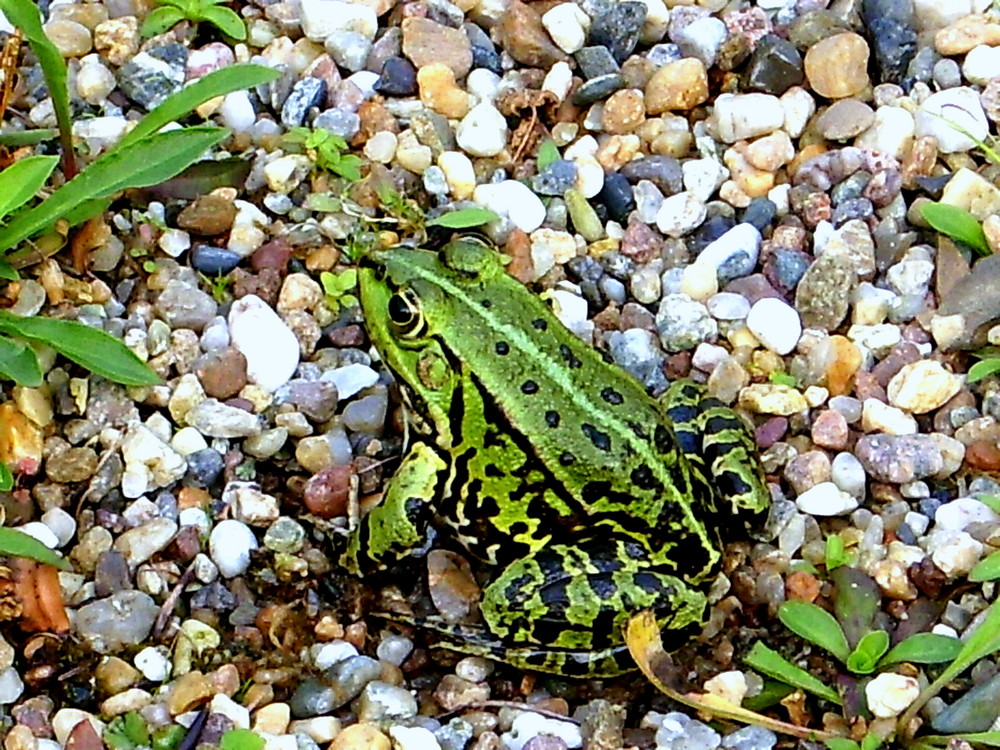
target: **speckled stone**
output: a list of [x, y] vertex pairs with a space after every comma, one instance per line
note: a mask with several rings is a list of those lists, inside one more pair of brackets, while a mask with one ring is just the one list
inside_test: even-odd
[[426, 18], [410, 17], [402, 21], [402, 52], [418, 68], [434, 63], [444, 64], [452, 70], [456, 78], [463, 78], [471, 69], [473, 60], [471, 46], [467, 35], [461, 30], [448, 27]]
[[848, 98], [836, 102], [820, 115], [816, 122], [817, 131], [827, 140], [844, 140], [856, 136], [871, 126], [875, 118], [874, 111], [865, 103], [853, 98]]
[[646, 87], [645, 94], [646, 112], [651, 115], [657, 115], [674, 110], [689, 110], [706, 101], [709, 95], [707, 72], [704, 63], [695, 58], [685, 58], [664, 66], [653, 75]]

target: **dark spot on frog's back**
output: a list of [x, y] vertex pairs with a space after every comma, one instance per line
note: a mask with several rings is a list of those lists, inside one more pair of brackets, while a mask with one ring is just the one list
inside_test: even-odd
[[675, 440], [668, 429], [661, 424], [656, 426], [654, 433], [654, 441], [657, 451], [664, 455], [675, 451]]
[[557, 428], [560, 423], [560, 417], [559, 413], [553, 410], [548, 410], [545, 414], [545, 420], [547, 425], [551, 428]]
[[538, 384], [532, 380], [526, 380], [521, 386], [521, 391], [526, 395], [533, 395], [538, 392], [539, 388]]
[[609, 404], [614, 405], [619, 405], [623, 403], [624, 399], [621, 393], [620, 393], [611, 387], [605, 387], [601, 392], [602, 399]]
[[532, 326], [537, 330], [542, 331], [546, 331], [548, 325], [547, 321], [541, 318], [538, 318], [532, 321]]
[[503, 356], [508, 354], [510, 350], [508, 342], [503, 341], [498, 341], [495, 346], [495, 350], [498, 355]]
[[611, 440], [608, 434], [597, 429], [595, 426], [585, 422], [581, 427], [584, 434], [592, 443], [597, 449], [606, 452], [611, 451]]
[[560, 344], [559, 349], [560, 354], [569, 369], [575, 369], [581, 367], [582, 363], [575, 355], [570, 347], [565, 344]]
[[575, 463], [576, 459], [575, 455], [569, 452], [564, 452], [559, 456], [559, 461], [562, 466], [569, 466]]
[[633, 484], [637, 487], [644, 490], [650, 490], [658, 488], [661, 485], [649, 467], [644, 464], [632, 470], [630, 477]]

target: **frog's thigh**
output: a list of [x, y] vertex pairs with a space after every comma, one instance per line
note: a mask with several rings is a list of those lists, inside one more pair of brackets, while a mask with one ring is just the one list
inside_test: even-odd
[[589, 652], [621, 645], [621, 629], [629, 616], [648, 607], [656, 612], [665, 639], [679, 645], [700, 631], [707, 601], [704, 594], [681, 579], [652, 565], [649, 561], [620, 555], [622, 547], [613, 540], [606, 539], [575, 545], [552, 545], [509, 565], [484, 591], [481, 610], [489, 630], [509, 644], [534, 644], [557, 650]]
[[340, 564], [355, 574], [386, 567], [406, 555], [424, 541], [430, 516], [429, 507], [446, 475], [446, 464], [432, 448], [424, 443], [415, 443], [405, 456], [384, 493], [381, 503], [373, 508], [361, 521], [358, 527], [351, 536], [347, 548], [341, 558]]

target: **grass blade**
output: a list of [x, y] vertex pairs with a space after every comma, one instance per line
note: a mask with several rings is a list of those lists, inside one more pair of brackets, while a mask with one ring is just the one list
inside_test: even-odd
[[36, 387], [42, 384], [42, 374], [35, 353], [23, 343], [0, 335], [0, 378], [14, 381], [18, 385], [29, 387]]
[[206, 101], [235, 91], [252, 87], [275, 80], [282, 74], [278, 70], [254, 64], [239, 63], [214, 71], [204, 76], [170, 96], [146, 115], [133, 130], [126, 134], [111, 151], [112, 153], [159, 131], [162, 127], [183, 117]]
[[0, 0], [0, 7], [9, 22], [21, 30], [39, 61], [48, 90], [53, 102], [53, 108], [56, 116], [63, 155], [64, 172], [70, 177], [76, 174], [76, 165], [72, 142], [72, 126], [66, 64], [61, 54], [44, 32], [41, 15], [36, 3], [26, 0]]
[[107, 333], [78, 322], [36, 317], [24, 318], [0, 311], [0, 332], [16, 337], [45, 344], [88, 370], [111, 381], [131, 386], [152, 385], [160, 382], [160, 378], [128, 348], [119, 340]]
[[470, 207], [446, 213], [427, 221], [426, 227], [438, 226], [446, 228], [457, 229], [469, 228], [483, 225], [499, 218], [495, 213], [487, 209]]
[[32, 156], [17, 161], [0, 172], [0, 220], [29, 201], [45, 184], [58, 162], [58, 158], [54, 156]]
[[102, 156], [81, 173], [58, 189], [43, 203], [18, 215], [8, 226], [0, 230], [0, 252], [6, 251], [48, 227], [84, 203], [109, 196], [130, 187], [144, 187], [156, 184], [176, 175], [229, 135], [225, 129], [210, 127], [193, 127], [154, 135]]
[[69, 564], [61, 557], [30, 535], [16, 529], [0, 527], [0, 554], [31, 559], [41, 563], [52, 565], [63, 570], [71, 570]]

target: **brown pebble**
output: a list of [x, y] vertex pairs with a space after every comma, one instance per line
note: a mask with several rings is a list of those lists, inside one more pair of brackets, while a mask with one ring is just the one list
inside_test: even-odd
[[979, 45], [1000, 46], [1000, 24], [992, 22], [990, 17], [982, 14], [973, 14], [964, 17], [937, 32], [934, 39], [934, 46], [938, 53], [945, 56], [963, 55]]
[[219, 351], [208, 352], [200, 357], [195, 364], [195, 371], [207, 395], [222, 400], [235, 396], [247, 383], [247, 362], [245, 356], [235, 348], [231, 347]]
[[276, 239], [263, 244], [251, 255], [250, 264], [253, 271], [258, 272], [266, 268], [285, 273], [292, 253], [292, 247], [283, 239]]
[[177, 221], [178, 226], [196, 235], [205, 236], [213, 236], [223, 234], [231, 229], [236, 213], [234, 202], [216, 194], [208, 194], [198, 197], [195, 201], [184, 208], [178, 216]]
[[509, 273], [523, 283], [529, 283], [534, 277], [534, 268], [530, 252], [531, 242], [528, 234], [519, 229], [514, 229], [510, 234], [504, 247], [504, 252], [511, 260], [506, 269]]
[[355, 472], [352, 465], [341, 465], [325, 468], [314, 475], [307, 481], [303, 495], [304, 502], [309, 511], [323, 518], [331, 518], [344, 515], [347, 511], [347, 504], [350, 491], [351, 479]]
[[366, 340], [364, 330], [361, 326], [354, 324], [350, 324], [333, 329], [327, 333], [327, 338], [334, 346], [343, 347], [358, 347], [363, 346]]
[[816, 125], [818, 131], [826, 140], [844, 140], [858, 135], [874, 123], [874, 111], [865, 103], [853, 98], [847, 98], [836, 102], [827, 109], [817, 118]]
[[549, 69], [557, 62], [566, 61], [568, 57], [552, 41], [541, 20], [541, 14], [532, 6], [517, 0], [513, 0], [502, 15], [501, 21], [494, 29], [498, 42], [514, 60], [530, 67]]
[[402, 52], [418, 69], [433, 63], [439, 63], [448, 66], [457, 78], [463, 78], [470, 71], [473, 61], [471, 47], [468, 36], [460, 29], [448, 27], [427, 18], [411, 17], [402, 21]]
[[786, 576], [785, 581], [785, 589], [787, 600], [811, 602], [815, 601], [818, 597], [820, 592], [820, 585], [818, 579], [813, 575], [805, 571], [794, 571]]
[[1000, 449], [994, 441], [978, 440], [967, 447], [965, 455], [965, 461], [967, 465], [974, 469], [994, 471], [1000, 469]]
[[811, 46], [806, 53], [804, 61], [805, 73], [810, 86], [816, 93], [827, 98], [836, 99], [854, 96], [860, 93], [870, 84], [867, 69], [870, 52], [868, 45], [864, 38], [854, 32], [846, 32], [828, 37]]
[[814, 443], [821, 447], [833, 450], [841, 450], [846, 447], [849, 435], [849, 429], [845, 417], [838, 411], [832, 409], [821, 412], [815, 419], [812, 426], [811, 435]]

